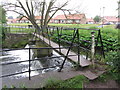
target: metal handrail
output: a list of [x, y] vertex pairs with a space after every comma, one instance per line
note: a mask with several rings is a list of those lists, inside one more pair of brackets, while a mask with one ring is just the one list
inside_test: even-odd
[[[49, 43], [50, 45], [51, 43], [51, 42], [50, 38], [51, 40], [50, 36], [52, 35], [48, 35], [56, 31], [58, 37], [58, 41], [59, 47], [54, 48], [50, 47], [35, 48], [22, 48], [25, 50], [29, 50], [29, 60], [16, 62], [4, 63], [0, 64], [3, 65], [11, 64], [15, 63], [28, 62], [29, 62], [29, 70], [27, 71], [21, 72], [24, 73], [29, 72], [29, 81], [31, 78], [30, 73], [32, 72], [30, 71], [34, 71], [30, 69], [31, 65], [30, 66], [31, 61], [37, 60], [43, 59], [44, 58], [37, 59], [33, 59], [31, 60], [30, 57], [30, 53], [31, 55], [30, 50], [33, 49], [59, 49], [60, 53], [62, 48], [63, 49], [68, 48], [67, 54], [64, 56], [49, 57], [46, 58], [52, 58], [65, 57], [63, 61], [62, 65], [60, 65], [61, 67], [59, 71], [61, 71], [65, 62], [67, 58], [71, 56], [75, 56], [78, 55], [78, 63], [79, 65], [80, 57], [80, 48], [84, 48], [82, 49], [90, 51], [89, 49], [85, 49], [85, 48], [80, 46], [80, 42], [78, 41], [81, 41], [80, 37], [79, 30], [91, 30], [98, 31], [98, 35], [96, 45], [97, 47], [98, 43], [98, 42], [100, 38], [100, 42], [102, 47], [102, 52], [103, 56], [105, 56], [104, 53], [104, 51], [102, 39], [100, 31], [100, 29], [96, 29], [84, 28], [70, 28], [62, 27], [50, 26], [48, 27], [42, 27], [40, 28], [42, 32], [41, 32], [43, 36], [44, 34], [43, 35], [43, 31], [42, 28], [47, 30], [46, 38], [47, 37], [48, 37]], [[61, 46], [61, 41], [62, 31], [65, 30], [74, 30], [72, 41], [70, 44], [70, 47], [65, 47]], [[79, 47], [78, 48], [77, 54], [75, 55], [69, 55], [69, 51], [70, 51], [72, 47], [73, 47], [75, 46]], [[19, 50], [20, 50], [22, 49], [9, 49], [5, 50], [2, 51], [6, 51]], [[75, 38], [77, 38], [77, 43], [74, 45], [73, 46]], [[54, 31], [49, 31], [52, 29]], [[44, 36], [43, 37], [43, 42], [44, 40]], [[15, 75], [16, 74], [12, 74], [10, 75]], [[42, 69], [38, 69], [36, 70], [40, 70]], [[21, 73], [16, 73], [19, 74]], [[8, 76], [9, 76], [9, 75], [5, 75]], [[4, 77], [6, 76], [1, 76]], [[88, 42], [87, 40], [86, 42]]]
[[[30, 59], [30, 61], [35, 61], [45, 59], [50, 59], [55, 58], [66, 57], [64, 56], [56, 56], [54, 57], [44, 57], [37, 59]], [[29, 60], [24, 60], [26, 61], [21, 61], [13, 62], [5, 63], [1, 63], [0, 65], [7, 65], [12, 64], [25, 62], [29, 62]], [[68, 55], [68, 57], [75, 56], [77, 55]]]

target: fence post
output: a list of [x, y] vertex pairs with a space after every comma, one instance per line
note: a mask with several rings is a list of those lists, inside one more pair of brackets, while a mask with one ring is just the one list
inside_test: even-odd
[[91, 53], [91, 57], [92, 61], [93, 69], [95, 68], [95, 60], [94, 62], [95, 58], [94, 59], [95, 51], [95, 38], [94, 33], [96, 32], [91, 32], [92, 40]]
[[48, 27], [46, 27], [47, 31], [47, 33], [49, 41], [49, 45], [51, 46], [50, 37], [50, 28]]
[[31, 80], [30, 73], [31, 75], [31, 68], [30, 70], [31, 65], [31, 61], [30, 58], [31, 60], [30, 56], [31, 58], [30, 50], [30, 46], [29, 49], [29, 80]]
[[77, 33], [78, 45], [77, 43], [78, 47], [77, 45], [78, 49], [78, 67], [80, 64], [80, 51], [79, 42], [80, 44], [79, 40], [80, 42], [79, 37], [79, 30], [77, 28]]
[[[75, 32], [73, 36], [72, 41], [68, 50], [65, 56], [65, 58], [59, 70], [58, 71], [58, 72], [62, 72], [61, 71], [67, 58], [70, 50], [72, 47], [77, 34], [77, 32]], [[74, 31], [76, 31], [75, 29]]]
[[104, 58], [105, 58], [104, 50], [103, 41], [102, 43], [102, 38], [100, 30], [99, 31], [99, 35], [102, 48], [102, 52], [101, 52]]
[[59, 28], [57, 26], [57, 30], [58, 38], [59, 50], [61, 53], [60, 44], [60, 39]]

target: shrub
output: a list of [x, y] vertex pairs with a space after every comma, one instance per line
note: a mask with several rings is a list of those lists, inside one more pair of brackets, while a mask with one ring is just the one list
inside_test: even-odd
[[119, 56], [120, 52], [115, 51], [111, 51], [107, 53], [106, 57], [106, 61], [109, 65], [113, 67], [113, 69], [115, 69], [120, 72], [120, 57]]
[[107, 54], [106, 59], [106, 61], [109, 66], [110, 64], [110, 69], [111, 67], [110, 71], [113, 75], [114, 79], [119, 83], [120, 83], [120, 51], [116, 52], [118, 51], [111, 51]]

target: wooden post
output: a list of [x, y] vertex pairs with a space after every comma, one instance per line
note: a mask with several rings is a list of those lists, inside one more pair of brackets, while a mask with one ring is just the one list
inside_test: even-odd
[[94, 58], [95, 52], [95, 40], [94, 33], [96, 32], [91, 32], [92, 40], [91, 53], [91, 57], [92, 61], [93, 69], [95, 69], [95, 63], [94, 59], [96, 58]]

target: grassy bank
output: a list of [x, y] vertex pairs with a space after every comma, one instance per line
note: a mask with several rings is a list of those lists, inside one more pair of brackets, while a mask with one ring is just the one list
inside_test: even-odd
[[2, 48], [10, 48], [8, 49], [13, 48], [24, 48], [25, 46], [25, 45], [29, 43], [29, 39], [33, 37], [31, 34], [22, 35], [18, 34], [6, 34], [7, 39], [6, 37], [2, 45]]
[[44, 88], [46, 89], [47, 88], [81, 88], [82, 90], [84, 82], [88, 82], [87, 78], [83, 77], [85, 76], [80, 75], [75, 77], [74, 77], [70, 79], [64, 81], [60, 80], [50, 79], [52, 80], [47, 80], [46, 84]]

